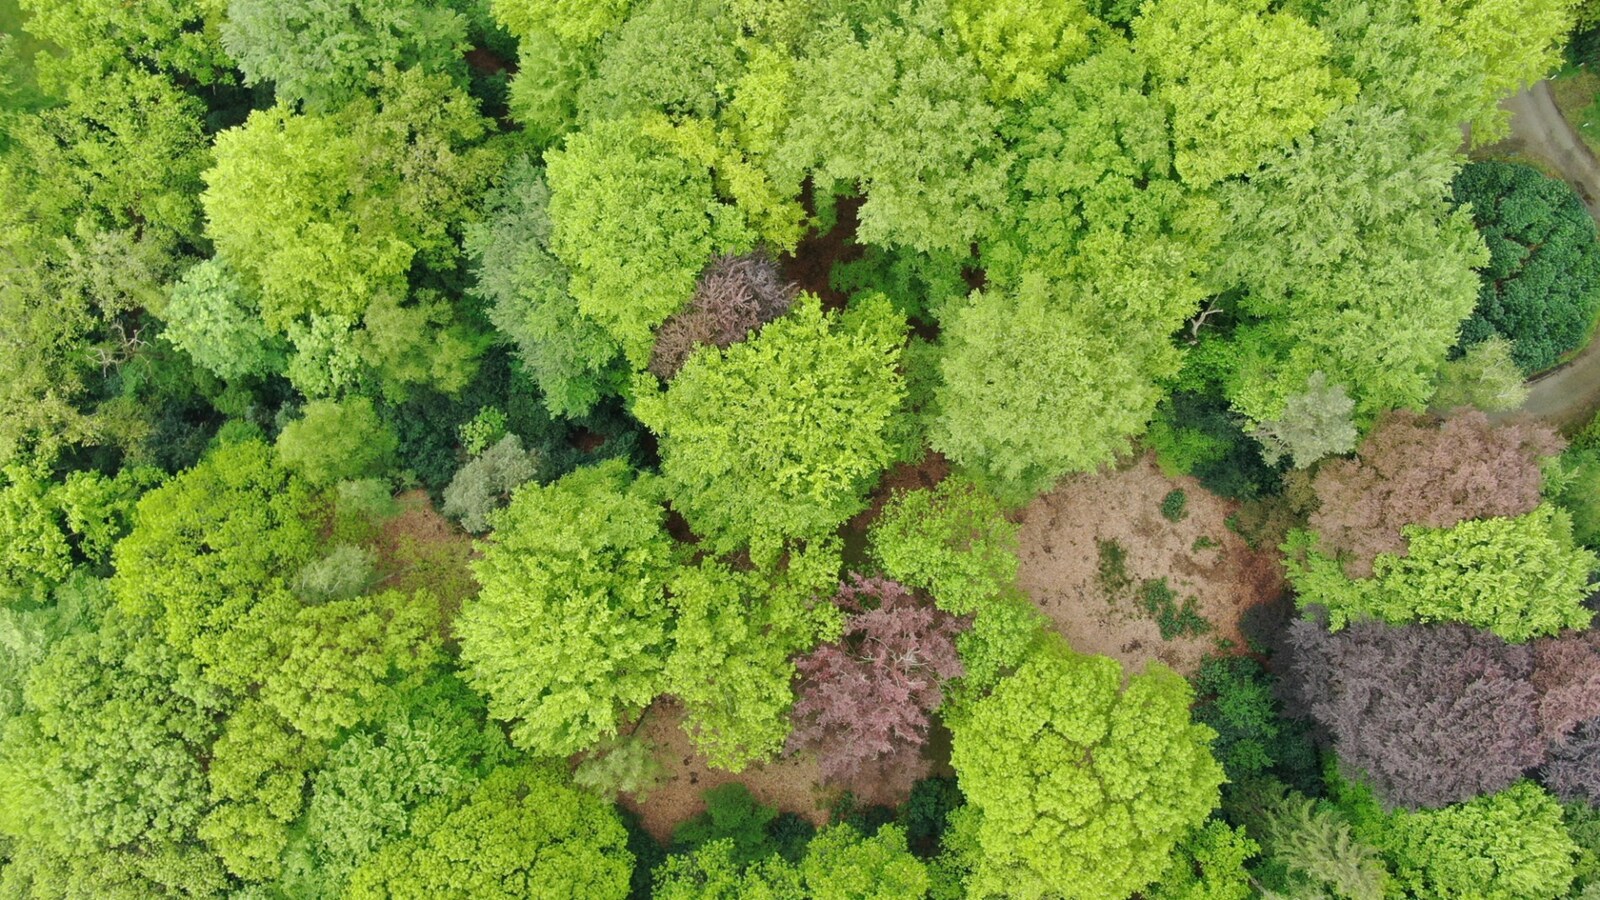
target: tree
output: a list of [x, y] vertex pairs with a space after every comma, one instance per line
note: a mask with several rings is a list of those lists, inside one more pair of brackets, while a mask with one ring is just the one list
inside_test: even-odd
[[1485, 253], [1467, 215], [1444, 200], [1457, 165], [1451, 146], [1413, 149], [1411, 125], [1403, 115], [1361, 102], [1330, 118], [1291, 147], [1275, 153], [1252, 179], [1219, 187], [1226, 229], [1215, 282], [1244, 288], [1234, 313], [1239, 323], [1227, 340], [1225, 391], [1235, 409], [1258, 422], [1275, 419], [1315, 370], [1344, 387], [1354, 400], [1357, 424], [1364, 426], [1383, 410], [1422, 407], [1431, 393], [1435, 375], [1458, 338], [1458, 325], [1471, 311]]
[[809, 895], [817, 900], [888, 900], [923, 896], [929, 885], [924, 863], [908, 852], [905, 831], [897, 825], [885, 825], [869, 838], [849, 824], [840, 823], [820, 831], [808, 845], [799, 869]]
[[1267, 0], [1172, 0], [1146, 6], [1133, 24], [1136, 49], [1149, 58], [1161, 98], [1172, 111], [1176, 169], [1186, 182], [1201, 186], [1253, 170], [1268, 155], [1307, 133], [1338, 106], [1347, 90], [1327, 66], [1328, 42], [1315, 28], [1288, 11], [1269, 12]]
[[591, 791], [603, 798], [615, 802], [620, 794], [627, 793], [636, 803], [643, 803], [649, 793], [659, 786], [665, 774], [665, 768], [655, 756], [653, 744], [643, 738], [627, 735], [612, 740], [589, 752], [574, 769], [572, 775], [574, 784]]
[[202, 201], [216, 248], [259, 295], [266, 327], [289, 337], [298, 351], [287, 372], [304, 394], [323, 395], [347, 389], [373, 369], [386, 393], [402, 400], [407, 387], [435, 381], [444, 392], [458, 391], [470, 377], [477, 350], [470, 330], [448, 304], [422, 291], [412, 297], [408, 278], [414, 266], [449, 274], [459, 262], [458, 233], [503, 157], [499, 144], [483, 143], [491, 124], [478, 113], [475, 102], [446, 76], [413, 69], [379, 72], [376, 98], [359, 97], [329, 115], [295, 115], [284, 105], [254, 112], [243, 125], [219, 134]]
[[928, 592], [940, 609], [960, 616], [974, 613], [1015, 584], [1018, 570], [1018, 527], [1004, 517], [1001, 505], [991, 494], [967, 479], [953, 475], [931, 489], [896, 492], [873, 523], [868, 539], [874, 558], [890, 576], [904, 584]]
[[791, 686], [797, 672], [791, 657], [812, 647], [820, 632], [830, 631], [830, 618], [810, 609], [805, 595], [786, 587], [763, 584], [762, 576], [730, 571], [726, 566], [710, 561], [677, 570], [668, 585], [675, 622], [672, 651], [666, 662], [665, 689], [683, 701], [687, 713], [684, 726], [711, 765], [738, 773], [750, 762], [769, 759], [781, 749], [790, 731], [789, 710], [795, 698]]
[[249, 882], [272, 881], [281, 873], [280, 857], [290, 838], [290, 827], [302, 812], [309, 773], [322, 761], [325, 749], [293, 728], [264, 703], [247, 699], [229, 716], [211, 749], [207, 775], [213, 807], [197, 828], [198, 836], [220, 857], [231, 873]]
[[505, 503], [517, 487], [535, 478], [540, 469], [541, 456], [533, 451], [524, 450], [520, 438], [514, 434], [508, 434], [460, 468], [444, 490], [442, 512], [446, 515], [459, 519], [464, 529], [476, 534], [488, 531], [490, 514]]
[[[1469, 520], [1441, 530], [1409, 525], [1402, 531], [1408, 542], [1406, 556], [1380, 554], [1374, 563], [1372, 579], [1347, 579], [1338, 563], [1310, 547], [1303, 561], [1290, 560], [1288, 570], [1300, 603], [1327, 606], [1333, 628], [1340, 628], [1353, 619], [1372, 616], [1397, 624], [1412, 622], [1459, 622], [1487, 629], [1509, 641], [1520, 642], [1568, 628], [1587, 628], [1593, 613], [1582, 605], [1589, 593], [1589, 578], [1600, 562], [1593, 552], [1574, 545], [1567, 513], [1547, 503], [1522, 516]], [[1291, 551], [1308, 546], [1303, 533], [1286, 545]]]
[[1485, 412], [1503, 412], [1519, 408], [1527, 398], [1528, 389], [1511, 353], [1511, 343], [1495, 334], [1467, 348], [1461, 358], [1447, 362], [1441, 370], [1435, 392], [1429, 403], [1429, 410], [1442, 414], [1461, 407], [1470, 406]]
[[[97, 611], [94, 625], [60, 640], [29, 674], [22, 717], [6, 726], [0, 748], [0, 784], [9, 801], [0, 806], [0, 831], [71, 869], [86, 866], [92, 871], [60, 876], [77, 886], [58, 887], [64, 897], [94, 887], [93, 869], [128, 871], [126, 881], [143, 884], [152, 893], [183, 890], [184, 874], [169, 864], [174, 856], [188, 856], [191, 865], [209, 871], [199, 879], [215, 885], [223, 880], [218, 860], [193, 845], [195, 832], [210, 805], [204, 761], [232, 699], [195, 676], [194, 665], [152, 632], [145, 621], [112, 608]], [[131, 887], [120, 896], [138, 896]]]
[[1596, 239], [1595, 224], [1573, 188], [1526, 165], [1485, 161], [1463, 167], [1451, 190], [1456, 204], [1469, 204], [1472, 216], [1490, 251], [1489, 264], [1481, 270], [1482, 284], [1475, 313], [1462, 325], [1461, 343], [1468, 347], [1498, 334], [1511, 342], [1511, 356], [1526, 374], [1555, 366], [1562, 354], [1583, 346], [1600, 306], [1600, 243]]
[[491, 519], [495, 529], [472, 568], [483, 590], [465, 603], [454, 624], [468, 681], [488, 698], [491, 716], [510, 723], [511, 738], [521, 747], [543, 755], [566, 755], [586, 748], [616, 732], [618, 716], [647, 704], [662, 688], [668, 637], [664, 587], [677, 555], [662, 526], [664, 515], [650, 477], [631, 478], [623, 460], [614, 460], [574, 472], [549, 486], [527, 485], [517, 492], [508, 508]]
[[1361, 445], [1355, 459], [1328, 461], [1318, 468], [1313, 483], [1319, 505], [1308, 521], [1327, 551], [1337, 554], [1350, 576], [1366, 577], [1379, 554], [1404, 555], [1408, 543], [1402, 529], [1411, 524], [1442, 530], [1468, 520], [1496, 516], [1512, 517], [1531, 513], [1540, 502], [1542, 478], [1541, 459], [1560, 450], [1560, 439], [1546, 427], [1531, 423], [1493, 424], [1479, 412], [1462, 412], [1440, 421], [1396, 413], [1381, 419]]
[[1494, 900], [1563, 896], [1573, 879], [1573, 857], [1578, 849], [1562, 825], [1561, 807], [1552, 796], [1526, 780], [1497, 793], [1439, 810], [1396, 813], [1384, 826], [1376, 841], [1393, 863], [1396, 884], [1420, 900], [1473, 896]]
[[1196, 694], [1194, 719], [1218, 733], [1211, 749], [1233, 785], [1271, 772], [1309, 788], [1317, 781], [1318, 755], [1301, 721], [1285, 718], [1279, 704], [1279, 680], [1248, 655], [1205, 658], [1192, 680]]
[[409, 835], [381, 849], [353, 872], [346, 897], [406, 900], [451, 895], [482, 896], [566, 896], [620, 900], [628, 895], [633, 858], [625, 847], [626, 833], [614, 809], [595, 797], [566, 784], [553, 765], [540, 763], [503, 767], [492, 772], [467, 796], [434, 803], [414, 817]]
[[0, 583], [0, 603], [25, 605], [42, 603], [80, 567], [98, 571], [108, 563], [114, 544], [128, 531], [134, 507], [140, 493], [160, 480], [160, 473], [148, 469], [126, 468], [110, 479], [94, 471], [71, 472], [62, 483], [48, 480], [39, 466], [18, 464], [0, 470], [5, 482], [0, 488]]
[[1539, 717], [1542, 737], [1550, 744], [1559, 744], [1582, 723], [1600, 716], [1600, 635], [1590, 629], [1567, 632], [1559, 636], [1539, 639], [1530, 644], [1534, 657], [1533, 684], [1540, 693]]
[[715, 253], [748, 250], [752, 239], [738, 211], [716, 199], [710, 171], [671, 153], [667, 147], [645, 135], [637, 120], [603, 121], [571, 136], [562, 148], [547, 153], [551, 249], [569, 270], [568, 287], [580, 313], [600, 326], [621, 347], [630, 365], [642, 369], [648, 362], [654, 329], [690, 300], [700, 268]]
[[68, 52], [45, 59], [40, 74], [45, 84], [86, 83], [110, 71], [144, 68], [169, 76], [186, 76], [205, 86], [227, 81], [232, 64], [216, 39], [216, 24], [227, 6], [223, 0], [156, 0], [130, 5], [114, 0], [89, 0], [63, 5], [44, 0], [20, 0], [20, 10], [30, 14], [25, 29], [40, 40]]
[[599, 44], [593, 75], [581, 82], [576, 97], [580, 122], [597, 123], [660, 111], [671, 116], [713, 118], [740, 73], [742, 60], [737, 49], [738, 27], [722, 4], [703, 0], [641, 0], [613, 33]]
[[864, 195], [856, 238], [867, 244], [968, 255], [971, 243], [986, 229], [1005, 177], [996, 129], [1000, 114], [987, 100], [990, 86], [975, 62], [942, 36], [942, 8], [910, 7], [906, 23], [874, 22], [864, 37], [841, 21], [826, 24], [812, 39], [801, 66], [821, 76], [797, 79], [790, 107], [790, 119], [772, 162], [777, 182], [798, 184], [809, 173], [814, 184], [827, 191], [835, 186]]
[[964, 674], [956, 649], [956, 637], [966, 623], [920, 602], [904, 586], [882, 578], [869, 579], [856, 575], [841, 586], [833, 602], [850, 615], [838, 640], [817, 647], [794, 663], [800, 678], [794, 716], [797, 726], [789, 742], [795, 746], [815, 746], [824, 778], [847, 780], [861, 773], [861, 767], [884, 759], [894, 752], [919, 750], [928, 738], [931, 714], [943, 703], [942, 683]]
[[1061, 3], [1040, 10], [1019, 2], [981, 3], [974, 0], [956, 0], [950, 4], [950, 18], [957, 34], [990, 83], [990, 95], [999, 102], [1026, 102], [1049, 89], [1052, 78], [1068, 66], [1086, 56], [1105, 26], [1091, 15], [1085, 2]]
[[1131, 678], [1125, 691], [1121, 667], [1110, 658], [1075, 655], [1059, 642], [1043, 642], [989, 695], [977, 700], [955, 721], [952, 763], [971, 806], [981, 817], [976, 837], [981, 853], [968, 888], [975, 897], [1094, 897], [1131, 894], [1160, 877], [1173, 848], [1216, 807], [1223, 771], [1207, 751], [1212, 731], [1189, 721], [1190, 690], [1180, 677], [1159, 665]]
[[1217, 819], [1210, 819], [1178, 844], [1165, 873], [1153, 887], [1142, 893], [1151, 900], [1247, 900], [1252, 896], [1250, 877], [1243, 864], [1259, 851], [1259, 845], [1240, 829], [1236, 829]]
[[663, 380], [670, 380], [682, 367], [692, 353], [701, 346], [724, 348], [747, 337], [788, 311], [798, 290], [795, 285], [783, 283], [777, 265], [767, 256], [752, 254], [743, 256], [722, 256], [713, 260], [701, 274], [693, 297], [687, 307], [667, 319], [657, 331], [648, 369]]
[[327, 741], [370, 715], [395, 681], [427, 671], [443, 657], [439, 631], [443, 619], [438, 598], [423, 590], [410, 595], [400, 591], [388, 591], [374, 596], [337, 600], [301, 609], [282, 637], [287, 650], [281, 665], [263, 678], [259, 695], [302, 733], [315, 740]]
[[475, 293], [489, 303], [488, 315], [497, 330], [510, 339], [541, 392], [545, 406], [555, 415], [580, 415], [588, 413], [602, 396], [615, 392], [619, 386], [613, 363], [620, 353], [618, 342], [600, 324], [584, 316], [570, 292], [567, 268], [551, 251], [550, 191], [541, 172], [530, 160], [521, 157], [509, 166], [488, 199], [488, 212], [483, 222], [472, 225], [465, 232], [466, 249], [476, 264]]
[[907, 324], [882, 297], [867, 298], [842, 314], [824, 313], [816, 297], [803, 294], [787, 316], [766, 326], [755, 337], [719, 352], [694, 355], [663, 393], [641, 389], [634, 403], [636, 417], [659, 436], [664, 487], [674, 506], [711, 547], [727, 553], [748, 545], [757, 564], [773, 563], [787, 541], [822, 539], [863, 507], [866, 489], [897, 452], [890, 439], [905, 390], [897, 364]]
[[286, 892], [309, 896], [340, 896], [350, 874], [380, 848], [406, 836], [419, 813], [433, 804], [462, 794], [512, 754], [498, 726], [485, 726], [482, 701], [454, 675], [442, 673], [404, 694], [385, 698], [368, 724], [353, 731], [330, 750], [324, 763], [315, 774], [304, 820], [304, 837], [291, 847], [290, 856], [305, 860], [285, 877]]
[[624, 20], [632, 6], [633, 0], [518, 0], [489, 0], [495, 17], [507, 30], [521, 38], [537, 30], [547, 30], [561, 40], [574, 45], [591, 44]]
[[1287, 869], [1294, 885], [1309, 891], [1333, 890], [1335, 896], [1361, 900], [1382, 900], [1391, 878], [1379, 850], [1355, 838], [1349, 822], [1335, 809], [1308, 798], [1296, 791], [1284, 793], [1280, 787], [1250, 827], [1252, 833], [1259, 834], [1264, 854]]
[[277, 457], [284, 466], [302, 476], [310, 484], [322, 487], [340, 481], [379, 475], [391, 466], [397, 442], [395, 434], [377, 415], [370, 400], [364, 397], [355, 397], [345, 401], [315, 400], [305, 406], [301, 417], [285, 425], [276, 442]]
[[1354, 404], [1341, 385], [1329, 385], [1323, 372], [1317, 371], [1310, 376], [1305, 393], [1290, 396], [1286, 401], [1284, 412], [1278, 419], [1261, 423], [1252, 433], [1265, 447], [1264, 455], [1269, 465], [1277, 464], [1285, 455], [1291, 458], [1296, 468], [1305, 468], [1325, 456], [1345, 453], [1355, 448], [1358, 434], [1352, 420]]
[[1539, 774], [1542, 782], [1549, 790], [1564, 802], [1600, 806], [1600, 761], [1600, 716], [1580, 723], [1553, 746]]
[[229, 0], [227, 18], [220, 29], [220, 41], [244, 73], [246, 84], [272, 83], [275, 97], [286, 104], [299, 104], [312, 113], [331, 110], [370, 88], [369, 74], [389, 66], [465, 74], [462, 55], [466, 47], [467, 20], [452, 8], [418, 0], [287, 0]]
[[1157, 380], [1177, 373], [1178, 352], [1155, 324], [1170, 315], [1162, 305], [1183, 301], [1158, 291], [1162, 278], [1145, 283], [1139, 272], [1118, 283], [1055, 282], [1042, 276], [1024, 276], [1017, 288], [988, 288], [945, 317], [940, 372], [944, 379], [936, 394], [937, 415], [930, 427], [929, 442], [953, 462], [973, 470], [983, 484], [1008, 501], [1023, 502], [1069, 472], [1094, 470], [1130, 448], [1129, 439], [1145, 428], [1162, 393]]
[[388, 223], [357, 215], [349, 206], [349, 189], [331, 193], [327, 186], [357, 183], [359, 150], [352, 135], [335, 118], [294, 115], [286, 105], [253, 112], [244, 125], [218, 134], [215, 144], [216, 166], [206, 174], [208, 189], [202, 196], [209, 224], [208, 231], [221, 254], [262, 291], [262, 313], [269, 328], [281, 329], [285, 322], [304, 312], [351, 315], [361, 312], [374, 292], [404, 290], [403, 280], [416, 250], [397, 236], [380, 233]]
[[885, 825], [869, 838], [849, 824], [840, 823], [820, 831], [807, 845], [804, 857], [797, 866], [774, 854], [752, 859], [740, 855], [737, 843], [731, 838], [713, 839], [690, 852], [671, 855], [655, 872], [652, 896], [666, 900], [795, 900], [802, 897], [823, 900], [891, 900], [924, 896], [929, 886], [925, 865], [907, 850], [904, 831], [896, 825]]
[[292, 618], [298, 604], [290, 590], [290, 580], [314, 557], [316, 546], [312, 496], [306, 484], [279, 464], [265, 445], [252, 441], [219, 447], [196, 466], [141, 498], [128, 536], [117, 544], [113, 556], [116, 573], [110, 585], [123, 610], [156, 618], [158, 630], [175, 649], [191, 655], [204, 666], [206, 678], [229, 688], [242, 688], [257, 681], [275, 656], [279, 632]]
[[1289, 627], [1296, 695], [1302, 708], [1328, 731], [1341, 762], [1363, 774], [1383, 803], [1411, 808], [1436, 808], [1507, 787], [1542, 758], [1544, 750], [1537, 715], [1539, 696], [1529, 680], [1532, 664], [1531, 651], [1463, 625], [1410, 625], [1398, 627], [1360, 620], [1331, 635], [1319, 619], [1301, 619]]
[[231, 380], [249, 376], [263, 376], [282, 369], [285, 348], [281, 339], [265, 326], [255, 314], [260, 302], [251, 296], [243, 283], [220, 257], [198, 263], [189, 269], [174, 286], [162, 315], [167, 324], [162, 334], [174, 347], [185, 352], [200, 366], [221, 378]]
[[795, 866], [775, 854], [748, 865], [737, 862], [732, 840], [722, 839], [702, 845], [691, 853], [670, 855], [652, 874], [652, 897], [661, 900], [789, 900], [805, 895], [803, 882]]

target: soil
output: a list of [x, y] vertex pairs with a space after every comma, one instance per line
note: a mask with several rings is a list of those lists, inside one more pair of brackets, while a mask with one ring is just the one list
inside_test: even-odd
[[[1286, 593], [1284, 574], [1273, 547], [1254, 552], [1224, 522], [1239, 504], [1208, 493], [1191, 477], [1167, 478], [1148, 455], [1122, 469], [1068, 478], [1025, 508], [1021, 516], [1019, 584], [1075, 650], [1114, 657], [1135, 673], [1154, 658], [1188, 676], [1196, 671], [1203, 657], [1220, 649], [1242, 650], [1245, 642], [1238, 623], [1255, 606], [1274, 603]], [[1199, 613], [1212, 625], [1209, 633], [1163, 640], [1154, 619], [1144, 610], [1136, 591], [1144, 580], [1164, 578], [1180, 601], [1193, 596]], [[1108, 589], [1100, 575], [1100, 542], [1114, 542], [1124, 550], [1129, 587]], [[1162, 500], [1174, 489], [1183, 489], [1187, 499], [1186, 515], [1175, 523], [1161, 513]]]
[[[786, 756], [768, 764], [754, 764], [738, 775], [710, 768], [682, 726], [683, 711], [676, 699], [664, 697], [651, 706], [634, 732], [654, 747], [654, 755], [665, 767], [664, 779], [641, 803], [624, 794], [619, 802], [639, 815], [643, 827], [660, 842], [668, 842], [676, 826], [704, 811], [703, 791], [735, 780], [747, 786], [758, 802], [804, 817], [820, 827], [829, 821], [831, 810], [848, 788], [854, 795], [858, 806], [898, 806], [906, 800], [914, 781], [932, 774], [949, 774], [947, 766], [915, 754], [889, 761], [880, 776], [848, 785], [824, 786], [815, 758], [804, 752]], [[930, 748], [941, 744], [930, 740]]]
[[[853, 241], [858, 222], [858, 212], [863, 201], [861, 197], [845, 197], [837, 200], [837, 220], [835, 226], [825, 233], [810, 233], [802, 239], [793, 253], [782, 255], [778, 261], [785, 279], [797, 285], [801, 290], [815, 294], [827, 309], [842, 309], [849, 299], [830, 285], [830, 277], [835, 263], [859, 258], [864, 250]], [[802, 199], [808, 212], [814, 214], [808, 181]]]
[[449, 622], [464, 600], [476, 594], [478, 588], [467, 564], [475, 554], [471, 537], [435, 509], [426, 490], [414, 489], [396, 497], [400, 512], [382, 523], [372, 546], [379, 558], [380, 588], [408, 590], [429, 589], [446, 604], [444, 621]]

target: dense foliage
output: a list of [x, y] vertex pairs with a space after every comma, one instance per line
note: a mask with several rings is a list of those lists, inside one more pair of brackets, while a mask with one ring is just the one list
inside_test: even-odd
[[[1547, 73], [1574, 26], [1594, 27], [1597, 4], [1518, 0], [0, 0], [0, 898], [810, 898], [814, 899], [1600, 897], [1600, 650], [1587, 597], [1600, 546], [1600, 429], [1577, 432], [1571, 450], [1518, 406], [1567, 431], [1580, 397], [1522, 383], [1582, 345], [1600, 308], [1595, 230], [1578, 193], [1518, 162], [1463, 157], [1505, 135], [1504, 96]], [[1095, 565], [1095, 541], [1058, 535], [1057, 502], [1112, 467], [1151, 489], [1134, 508], [1091, 509], [1098, 528], [1139, 546], [1162, 647], [1125, 633], [1127, 612], [1088, 596], [1037, 602], [1027, 589]], [[1176, 598], [1191, 578], [1225, 583], [1240, 609], [1179, 640]], [[1080, 653], [1080, 626], [1128, 664]]]
[[1476, 310], [1462, 325], [1462, 344], [1470, 346], [1497, 334], [1511, 342], [1511, 356], [1524, 372], [1536, 372], [1553, 366], [1562, 355], [1583, 345], [1600, 304], [1600, 243], [1596, 240], [1595, 225], [1577, 194], [1565, 183], [1546, 177], [1530, 166], [1486, 161], [1464, 167], [1452, 186], [1455, 201], [1469, 206], [1490, 251]]

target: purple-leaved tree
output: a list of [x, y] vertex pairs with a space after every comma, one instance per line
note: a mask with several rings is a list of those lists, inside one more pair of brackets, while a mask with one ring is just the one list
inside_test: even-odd
[[932, 712], [942, 703], [942, 683], [964, 673], [954, 645], [957, 635], [969, 625], [967, 619], [944, 613], [893, 580], [852, 575], [833, 601], [850, 614], [839, 641], [821, 645], [795, 662], [799, 675], [798, 697], [792, 712], [796, 726], [790, 738], [791, 747], [815, 747], [824, 777], [844, 781], [860, 773], [863, 767], [898, 749], [919, 747], [926, 741]]

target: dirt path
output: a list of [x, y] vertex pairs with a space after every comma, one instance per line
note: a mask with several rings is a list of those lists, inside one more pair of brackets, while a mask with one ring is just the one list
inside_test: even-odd
[[[1593, 217], [1600, 222], [1600, 161], [1563, 117], [1554, 100], [1548, 81], [1542, 81], [1502, 102], [1511, 115], [1512, 137], [1502, 146], [1540, 159], [1574, 188]], [[1526, 413], [1568, 432], [1589, 422], [1600, 409], [1600, 340], [1595, 340], [1571, 361], [1538, 377], [1530, 385], [1529, 397], [1516, 413]]]

